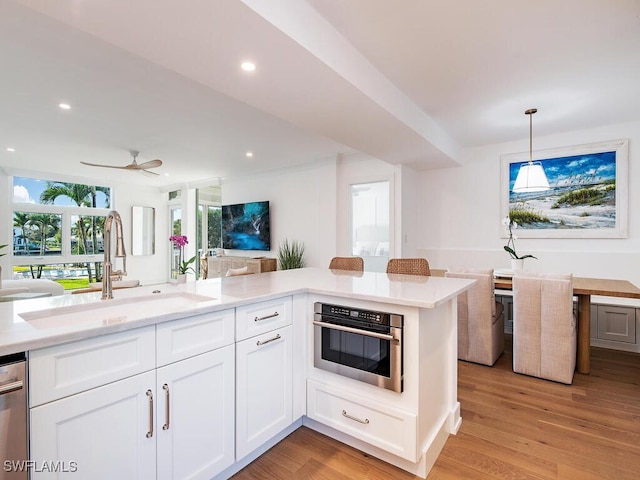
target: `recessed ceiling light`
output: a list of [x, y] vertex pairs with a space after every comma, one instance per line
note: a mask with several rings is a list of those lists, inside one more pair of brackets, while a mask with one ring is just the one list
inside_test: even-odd
[[57, 106], [62, 109], [65, 110], [70, 110], [71, 108], [71, 106], [69, 104], [65, 103], [61, 103]]
[[8, 152], [15, 152], [15, 148], [11, 147], [7, 147], [6, 150]]
[[249, 151], [247, 152], [246, 153], [246, 157], [251, 158], [253, 157], [253, 152]]
[[255, 71], [256, 67], [256, 66], [253, 62], [247, 61], [246, 61], [241, 64], [241, 68], [245, 71], [250, 72]]

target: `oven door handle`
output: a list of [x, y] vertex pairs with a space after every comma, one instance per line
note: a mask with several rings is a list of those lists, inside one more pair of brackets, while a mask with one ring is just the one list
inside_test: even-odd
[[313, 324], [320, 327], [343, 331], [360, 335], [368, 336], [389, 341], [398, 341], [398, 339], [391, 335], [378, 333], [360, 329], [317, 321], [313, 321]]

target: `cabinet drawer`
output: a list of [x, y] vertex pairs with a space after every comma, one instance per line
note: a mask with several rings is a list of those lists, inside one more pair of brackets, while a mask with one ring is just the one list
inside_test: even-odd
[[277, 299], [266, 301], [236, 308], [236, 341], [238, 341], [271, 331], [278, 328], [291, 324], [292, 308], [292, 301], [291, 296]]
[[199, 315], [157, 325], [157, 365], [162, 366], [234, 343], [234, 327], [235, 313], [233, 309]]
[[414, 414], [375, 402], [331, 386], [308, 379], [307, 384], [307, 415], [311, 418], [333, 428], [412, 462], [417, 462], [416, 428], [417, 420]]
[[155, 325], [132, 330], [31, 351], [29, 355], [29, 403], [31, 407], [64, 397], [137, 374], [155, 368]]

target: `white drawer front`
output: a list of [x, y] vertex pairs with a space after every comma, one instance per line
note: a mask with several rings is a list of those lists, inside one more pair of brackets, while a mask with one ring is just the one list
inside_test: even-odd
[[413, 462], [417, 462], [416, 427], [417, 423], [415, 415], [389, 406], [380, 404], [316, 381], [308, 380], [307, 401], [307, 415], [315, 420], [398, 456]]
[[234, 329], [235, 313], [234, 309], [220, 311], [186, 318], [157, 325], [157, 365], [162, 366], [234, 343]]
[[31, 351], [29, 355], [29, 403], [32, 407], [153, 369], [155, 368], [155, 325], [132, 330]]
[[291, 297], [285, 297], [280, 299], [270, 300], [236, 308], [236, 341], [242, 340], [292, 324], [292, 301]]

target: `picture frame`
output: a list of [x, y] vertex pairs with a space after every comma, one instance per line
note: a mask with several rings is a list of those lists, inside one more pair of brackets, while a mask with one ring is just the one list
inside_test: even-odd
[[[501, 155], [501, 219], [510, 215], [518, 224], [517, 236], [521, 238], [627, 238], [628, 204], [628, 139], [616, 140], [536, 151], [530, 157], [528, 152]], [[547, 176], [550, 188], [545, 191], [519, 193], [512, 191], [520, 166], [528, 165], [530, 161], [541, 164]], [[502, 232], [503, 239], [508, 237], [507, 232]]]

